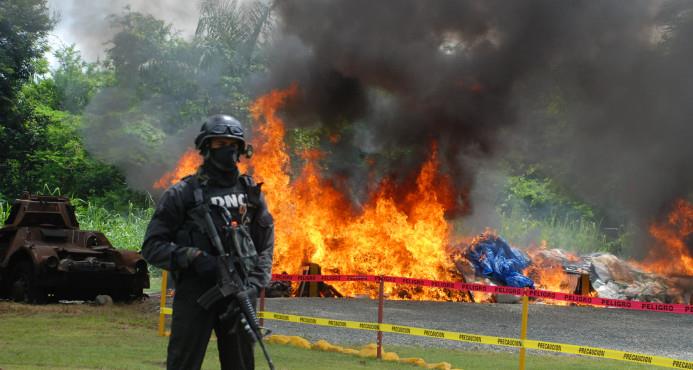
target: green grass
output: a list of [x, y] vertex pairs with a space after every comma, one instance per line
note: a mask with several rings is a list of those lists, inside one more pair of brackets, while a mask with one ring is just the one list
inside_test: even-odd
[[[95, 307], [84, 305], [60, 305], [30, 306], [0, 301], [0, 368], [7, 370], [16, 369], [74, 369], [79, 368], [130, 369], [159, 369], [164, 367], [167, 339], [156, 335], [157, 317], [157, 306], [153, 302], [129, 305], [118, 305], [107, 307]], [[292, 370], [355, 369], [421, 369], [412, 365], [385, 362], [349, 355], [306, 350], [287, 346], [269, 344], [268, 348], [278, 369]], [[430, 363], [445, 361], [458, 368], [468, 369], [517, 369], [518, 354], [511, 352], [472, 351], [392, 346], [385, 349], [397, 353], [402, 357], [419, 357]], [[643, 369], [654, 368], [640, 365], [608, 360], [598, 360], [582, 357], [548, 355], [530, 352], [528, 356], [527, 369]], [[214, 341], [210, 341], [203, 369], [219, 369]], [[257, 369], [268, 369], [259, 350], [256, 350]]]

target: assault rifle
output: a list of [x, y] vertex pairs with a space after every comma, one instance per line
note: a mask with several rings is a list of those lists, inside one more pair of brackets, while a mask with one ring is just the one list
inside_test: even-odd
[[[195, 215], [204, 219], [204, 228], [212, 243], [219, 254], [218, 260], [219, 276], [218, 283], [202, 295], [197, 301], [202, 307], [208, 310], [220, 301], [229, 301], [227, 309], [220, 316], [220, 321], [225, 322], [237, 313], [240, 308], [241, 322], [245, 330], [250, 336], [252, 340], [258, 342], [268, 363], [270, 369], [274, 370], [274, 366], [262, 340], [262, 335], [254, 308], [249, 296], [243, 290], [244, 284], [238, 271], [234, 266], [232, 258], [225, 250], [211, 216], [209, 208], [205, 207], [198, 207], [203, 214]], [[238, 237], [234, 230], [232, 237], [233, 244], [238, 250]], [[233, 303], [233, 298], [239, 304], [237, 309]]]

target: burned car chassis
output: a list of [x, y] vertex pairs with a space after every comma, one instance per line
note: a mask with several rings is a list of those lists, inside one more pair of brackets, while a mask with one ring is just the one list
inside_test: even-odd
[[149, 278], [146, 263], [138, 252], [115, 249], [101, 232], [80, 230], [72, 207], [65, 197], [24, 195], [14, 202], [4, 227], [0, 228], [0, 298], [11, 298], [16, 301], [39, 303], [60, 299], [89, 300], [100, 294], [108, 294], [115, 300], [128, 300], [142, 296], [144, 288], [149, 287]]

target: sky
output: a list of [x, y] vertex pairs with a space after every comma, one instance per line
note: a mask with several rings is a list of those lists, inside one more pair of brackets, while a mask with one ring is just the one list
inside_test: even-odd
[[[178, 30], [184, 35], [190, 35], [194, 33], [198, 16], [198, 1], [162, 0], [48, 0], [48, 5], [52, 14], [57, 16], [58, 21], [49, 39], [51, 49], [55, 50], [73, 44], [81, 51], [84, 59], [91, 62], [103, 57], [108, 41], [113, 34], [109, 20], [109, 15], [122, 13], [128, 4], [133, 11], [151, 14], [158, 18], [174, 25], [174, 29]], [[52, 66], [56, 62], [50, 54], [49, 59]]]

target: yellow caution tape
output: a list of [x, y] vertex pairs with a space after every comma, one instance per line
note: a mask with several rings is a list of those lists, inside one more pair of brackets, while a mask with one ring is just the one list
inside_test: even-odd
[[257, 313], [260, 318], [305, 324], [364, 330], [379, 331], [399, 334], [428, 337], [474, 343], [533, 349], [619, 360], [679, 369], [693, 369], [693, 362], [637, 353], [600, 348], [567, 344], [532, 340], [522, 340], [515, 338], [498, 337], [464, 333], [441, 330], [412, 327], [399, 325], [351, 321], [293, 315], [265, 311]]
[[525, 340], [525, 348], [589, 356], [639, 363], [672, 368], [687, 369], [693, 369], [693, 362], [673, 359], [664, 357], [643, 354], [616, 350], [584, 346], [533, 340]]

